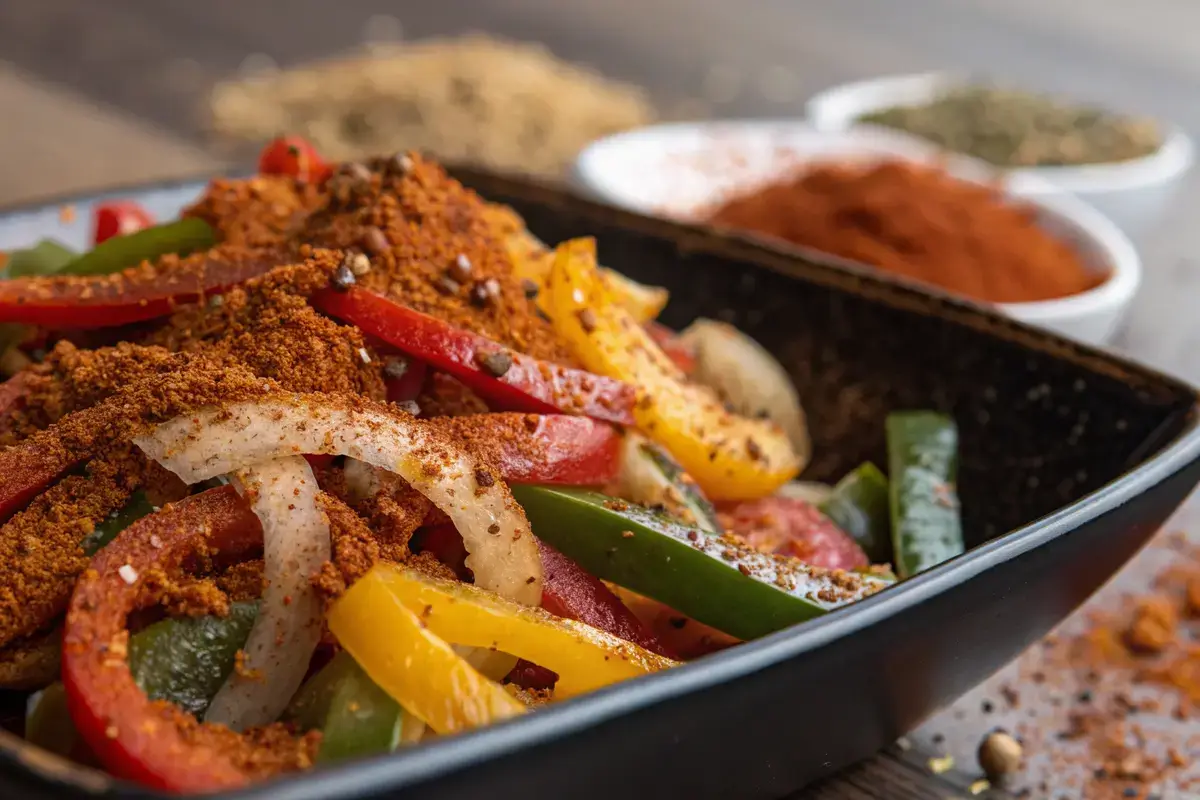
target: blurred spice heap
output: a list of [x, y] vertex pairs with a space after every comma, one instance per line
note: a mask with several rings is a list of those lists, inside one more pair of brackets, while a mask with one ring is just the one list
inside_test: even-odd
[[939, 286], [958, 295], [990, 302], [1028, 302], [1064, 297], [1093, 288], [1104, 279], [1087, 269], [1074, 249], [1039, 226], [1034, 208], [1008, 199], [996, 188], [958, 180], [938, 168], [896, 161], [868, 164], [832, 164], [815, 167], [795, 177], [730, 199], [708, 216], [713, 225], [757, 232], [862, 262], [901, 276]]
[[997, 87], [965, 87], [947, 92], [926, 105], [892, 107], [863, 117], [858, 121], [882, 125], [911, 133], [951, 150], [980, 158], [996, 165], [1012, 167], [1066, 166], [1118, 162], [1143, 157], [1156, 151], [1162, 144], [1162, 132], [1153, 120], [1114, 114], [1098, 108], [1066, 104], [1047, 96]]
[[469, 163], [551, 179], [561, 178], [579, 150], [595, 138], [650, 123], [657, 116], [642, 88], [609, 80], [588, 69], [559, 60], [541, 45], [511, 42], [478, 35], [391, 46], [386, 51], [226, 82], [215, 86], [210, 97], [211, 124], [218, 135], [258, 143], [287, 131], [301, 134], [331, 160], [352, 160], [382, 152], [416, 149], [448, 161]]
[[[1038, 705], [1038, 718], [1018, 726], [1014, 733], [1025, 743], [1025, 753], [1049, 755], [1054, 759], [1045, 773], [1056, 777], [1051, 783], [1021, 787], [1021, 775], [1011, 775], [1008, 785], [1020, 797], [1163, 800], [1200, 796], [1200, 780], [1194, 763], [1200, 754], [1200, 578], [1200, 546], [1190, 543], [1182, 533], [1165, 537], [1170, 560], [1145, 594], [1126, 598], [1121, 612], [1092, 614], [1082, 632], [1046, 638], [1036, 659], [1022, 659], [1021, 689], [1006, 685], [1001, 691], [1009, 707], [1016, 708], [1022, 701], [1022, 691], [1049, 699], [1049, 707]], [[1081, 784], [1070, 777], [1085, 769]], [[1177, 724], [1163, 725], [1169, 715]]]

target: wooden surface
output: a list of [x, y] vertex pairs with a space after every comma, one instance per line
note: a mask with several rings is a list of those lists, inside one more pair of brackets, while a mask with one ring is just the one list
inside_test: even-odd
[[[206, 146], [201, 100], [210, 81], [235, 72], [250, 54], [263, 54], [284, 65], [341, 51], [359, 43], [371, 15], [393, 15], [411, 37], [479, 29], [546, 42], [558, 53], [647, 86], [667, 105], [703, 99], [713, 70], [739, 75], [741, 88], [729, 101], [708, 104], [713, 115], [798, 115], [805, 96], [831, 83], [894, 72], [946, 67], [995, 74], [1165, 117], [1200, 133], [1200, 51], [1193, 46], [1200, 6], [1167, 0], [1121, 3], [1114, 0], [941, 0], [804, 2], [800, 0], [651, 0], [440, 0], [436, 3], [374, 0], [230, 0], [0, 0], [0, 153], [0, 204], [72, 191], [218, 169], [226, 158]], [[1001, 717], [980, 710], [1007, 683], [1020, 682], [1042, 656], [1037, 648], [924, 727], [909, 742], [800, 794], [807, 800], [963, 798], [976, 774], [972, 754], [979, 737]], [[1200, 272], [1195, 259], [1200, 229], [1191, 218], [1200, 210], [1200, 178], [1193, 176], [1169, 219], [1140, 242], [1147, 281], [1115, 347], [1194, 380], [1200, 380], [1200, 318], [1194, 311]], [[1050, 736], [1044, 755], [1031, 761], [1031, 796], [1084, 797], [1073, 776], [1057, 774], [1048, 757], [1057, 746]], [[1092, 605], [1120, 604], [1124, 592], [1142, 587], [1164, 554], [1155, 549], [1138, 558]], [[929, 756], [952, 750], [961, 769], [935, 778], [927, 767]], [[1024, 710], [1006, 709], [1002, 722], [1013, 727], [1030, 722], [1028, 702]], [[776, 79], [769, 97], [761, 89], [769, 74]]]

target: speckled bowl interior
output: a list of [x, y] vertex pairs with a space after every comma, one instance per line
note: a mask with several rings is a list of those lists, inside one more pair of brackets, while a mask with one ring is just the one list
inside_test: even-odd
[[1118, 368], [1093, 352], [942, 295], [919, 292], [844, 260], [809, 251], [800, 256], [780, 253], [744, 237], [722, 235], [613, 210], [560, 193], [460, 169], [461, 178], [492, 199], [510, 203], [524, 215], [531, 230], [549, 242], [586, 234], [597, 238], [601, 260], [636, 279], [671, 288], [671, 300], [661, 321], [679, 329], [700, 315], [732, 322], [777, 355], [798, 386], [814, 439], [814, 459], [804, 477], [832, 481], [866, 459], [885, 465], [883, 419], [891, 410], [930, 407], [953, 413], [961, 429], [960, 485], [966, 533], [971, 546], [1042, 517], [1113, 480], [1182, 429], [1195, 398], [1190, 389], [1147, 370]]

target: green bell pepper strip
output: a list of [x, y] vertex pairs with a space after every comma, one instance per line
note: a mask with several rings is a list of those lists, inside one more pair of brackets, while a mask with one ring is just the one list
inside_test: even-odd
[[873, 564], [890, 562], [892, 555], [889, 486], [888, 480], [874, 464], [868, 462], [861, 465], [845, 476], [837, 483], [829, 497], [818, 505], [819, 510], [856, 541]]
[[[258, 610], [258, 602], [233, 602], [228, 617], [168, 618], [151, 625], [131, 637], [128, 646], [128, 660], [133, 677], [150, 698], [171, 701], [197, 716], [201, 714], [233, 669], [237, 651], [244, 645]], [[82, 741], [68, 711], [64, 687], [61, 682], [56, 682], [28, 698], [26, 715], [25, 738], [33, 744], [71, 758]]]
[[128, 649], [129, 666], [135, 681], [151, 699], [169, 701], [200, 718], [213, 697], [234, 669], [236, 652], [244, 646], [258, 611], [258, 601], [231, 603], [228, 617], [215, 616], [168, 618], [152, 624], [130, 638]]
[[641, 507], [593, 492], [555, 487], [513, 485], [511, 489], [529, 519], [537, 536], [580, 564], [587, 572], [663, 603], [696, 620], [743, 640], [762, 636], [865, 597], [889, 584], [872, 576], [814, 568], [793, 559], [761, 553], [732, 536], [718, 536], [684, 526]]
[[198, 218], [187, 218], [147, 228], [125, 235], [110, 238], [68, 263], [60, 270], [60, 274], [87, 276], [107, 275], [170, 254], [186, 255], [195, 251], [212, 247], [216, 242], [216, 234], [209, 224]]
[[101, 523], [95, 526], [92, 532], [83, 538], [81, 546], [86, 554], [90, 556], [109, 543], [123, 530], [135, 521], [157, 510], [149, 501], [143, 491], [139, 489], [132, 494], [124, 507], [118, 510]]
[[964, 545], [956, 488], [958, 435], [954, 421], [946, 415], [928, 411], [890, 413], [886, 420], [886, 433], [889, 461], [893, 552], [897, 573], [903, 580], [963, 553]]
[[349, 654], [343, 651], [339, 653], [301, 688], [285, 715], [302, 730], [321, 729], [323, 736], [317, 758], [322, 762], [331, 762], [393, 751], [399, 745], [404, 725], [421, 724], [407, 715], [399, 705], [369, 677]]
[[59, 274], [65, 266], [78, 257], [77, 253], [54, 240], [44, 238], [33, 247], [9, 252], [4, 276], [11, 278]]

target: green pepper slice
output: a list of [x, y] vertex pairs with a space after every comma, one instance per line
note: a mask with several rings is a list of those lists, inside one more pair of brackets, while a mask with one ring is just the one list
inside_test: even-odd
[[137, 520], [157, 510], [155, 506], [148, 500], [144, 491], [139, 489], [132, 494], [126, 504], [93, 529], [81, 542], [81, 546], [87, 555], [93, 555], [110, 542], [123, 530]]
[[331, 762], [393, 751], [398, 746], [406, 719], [402, 708], [368, 676], [351, 656], [344, 651], [339, 653], [301, 688], [285, 716], [293, 721], [303, 730], [319, 729], [324, 732], [317, 758], [322, 762]]
[[964, 547], [958, 500], [955, 487], [958, 439], [956, 425], [949, 416], [928, 411], [890, 413], [885, 421], [889, 459], [892, 538], [896, 570], [901, 579], [910, 577], [963, 553]]
[[211, 700], [233, 670], [237, 653], [244, 645], [258, 612], [258, 601], [233, 602], [227, 617], [206, 616], [191, 618], [168, 618], [152, 624], [130, 638], [128, 649], [129, 666], [134, 679], [150, 698], [169, 701], [200, 718]]
[[115, 236], [97, 245], [91, 250], [77, 257], [61, 269], [62, 274], [85, 276], [106, 275], [170, 254], [186, 255], [192, 252], [212, 247], [216, 241], [216, 234], [209, 224], [197, 218], [186, 218], [165, 224], [154, 226], [121, 236]]
[[889, 584], [873, 576], [814, 568], [790, 558], [758, 552], [731, 536], [720, 536], [687, 527], [641, 507], [594, 492], [556, 487], [513, 485], [512, 492], [527, 514], [536, 535], [581, 565], [589, 573], [659, 601], [696, 620], [743, 640], [762, 636], [863, 598]]
[[829, 497], [818, 505], [819, 509], [841, 529], [850, 535], [863, 549], [870, 561], [877, 564], [889, 562], [892, 556], [889, 486], [887, 478], [874, 464], [868, 462], [861, 465], [842, 478], [833, 489]]
[[10, 252], [6, 265], [6, 277], [12, 278], [32, 276], [43, 276], [57, 274], [68, 264], [78, 257], [77, 253], [53, 239], [43, 239], [32, 247]]

